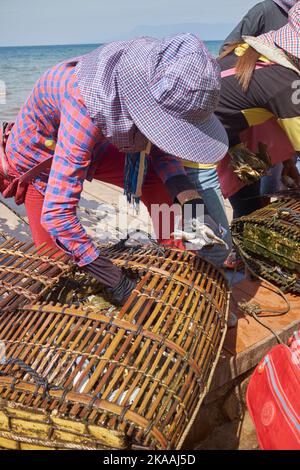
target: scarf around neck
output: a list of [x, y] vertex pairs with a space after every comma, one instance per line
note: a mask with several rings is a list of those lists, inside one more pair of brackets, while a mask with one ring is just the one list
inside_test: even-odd
[[148, 142], [146, 150], [142, 152], [134, 153], [127, 153], [125, 158], [124, 181], [124, 193], [126, 196], [128, 202], [133, 204], [138, 214], [139, 206], [142, 194], [142, 189], [145, 178], [147, 174], [148, 166], [148, 160], [151, 149], [151, 144], [152, 143]]

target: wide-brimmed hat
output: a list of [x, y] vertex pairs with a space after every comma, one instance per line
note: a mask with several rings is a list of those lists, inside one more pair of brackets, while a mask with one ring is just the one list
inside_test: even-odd
[[275, 3], [283, 9], [284, 11], [288, 13], [291, 8], [299, 1], [297, 0], [273, 0], [274, 4]]
[[167, 153], [195, 162], [214, 163], [223, 158], [228, 149], [228, 139], [225, 130], [213, 113], [218, 103], [221, 85], [220, 70], [217, 62], [210, 54], [200, 39], [193, 34], [185, 33], [161, 40], [150, 38], [140, 38], [127, 42], [111, 43], [83, 57], [76, 66], [80, 90], [90, 115], [99, 126], [103, 134], [120, 149], [126, 152], [135, 152], [145, 149], [147, 139]]
[[277, 55], [283, 52], [296, 58], [300, 59], [300, 2], [296, 2], [298, 3], [290, 10], [287, 24], [276, 31], [271, 31], [261, 35], [256, 38], [245, 36], [243, 38], [246, 42], [257, 50], [260, 43], [261, 45], [259, 52], [269, 57], [270, 52]]
[[274, 40], [275, 44], [289, 54], [299, 59], [300, 59], [300, 2], [297, 3], [290, 11], [287, 25], [281, 28], [274, 33]]

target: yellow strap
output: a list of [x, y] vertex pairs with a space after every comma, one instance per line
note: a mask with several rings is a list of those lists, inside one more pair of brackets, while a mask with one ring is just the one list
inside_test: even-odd
[[200, 163], [184, 160], [183, 159], [183, 163], [184, 167], [189, 168], [204, 169], [212, 169], [217, 167], [217, 164], [206, 164]]
[[[236, 56], [240, 57], [244, 55], [248, 48], [250, 47], [249, 44], [245, 43], [244, 44], [240, 44], [240, 45], [236, 47], [235, 51], [234, 51]], [[270, 63], [270, 61], [267, 57], [263, 56], [260, 56], [259, 59], [260, 62], [263, 62]]]
[[56, 143], [54, 140], [50, 139], [46, 139], [44, 145], [45, 143], [45, 147], [51, 150], [55, 151]]

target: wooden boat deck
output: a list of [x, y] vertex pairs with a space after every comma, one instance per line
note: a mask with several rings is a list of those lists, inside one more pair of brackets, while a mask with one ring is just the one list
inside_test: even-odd
[[264, 310], [274, 310], [275, 313], [271, 314], [263, 312], [259, 315], [259, 320], [274, 331], [285, 343], [293, 332], [300, 329], [300, 297], [287, 294], [286, 299], [290, 305], [290, 309], [289, 313], [279, 314], [286, 309], [287, 304], [277, 291], [273, 289], [266, 283], [245, 278], [245, 279], [235, 284], [232, 290], [232, 297], [231, 310], [238, 315], [238, 324], [237, 328], [228, 330], [221, 357], [210, 390], [212, 392], [254, 368], [262, 358], [273, 346], [277, 344], [277, 340], [274, 334], [237, 306], [239, 302], [243, 303], [247, 302], [258, 304]]

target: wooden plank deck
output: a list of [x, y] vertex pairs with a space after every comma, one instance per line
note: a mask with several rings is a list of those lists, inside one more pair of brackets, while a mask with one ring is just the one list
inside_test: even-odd
[[[233, 286], [233, 296], [231, 310], [237, 314], [239, 319], [237, 328], [228, 331], [222, 354], [211, 387], [211, 392], [214, 392], [254, 367], [268, 350], [277, 342], [274, 335], [252, 318], [241, 311], [237, 306], [237, 302], [255, 302], [266, 308], [283, 308], [285, 304], [279, 295], [261, 283], [246, 279], [242, 279]], [[119, 199], [123, 200], [121, 208], [121, 212], [126, 209], [126, 202], [121, 189], [105, 183], [94, 181], [85, 185], [81, 200], [81, 206], [96, 211], [99, 206], [109, 211], [108, 204], [112, 204], [118, 216], [124, 215], [119, 213]], [[16, 215], [0, 203], [0, 224], [3, 230], [24, 240], [30, 239], [30, 232], [25, 222], [26, 218], [24, 206], [15, 206], [12, 200], [5, 200], [5, 204], [9, 205], [20, 217]], [[262, 318], [263, 323], [275, 330], [285, 341], [295, 329], [300, 329], [300, 297], [288, 296], [291, 306], [290, 313], [280, 316]], [[94, 236], [101, 232], [103, 228], [112, 232], [114, 221], [107, 218], [100, 222], [93, 214], [89, 215], [81, 212], [80, 216], [83, 223], [89, 233]], [[138, 224], [140, 228], [146, 230], [151, 223], [145, 207], [141, 206], [141, 211], [138, 216], [129, 209], [128, 216], [128, 221], [133, 224]], [[226, 204], [229, 219], [231, 219], [231, 212], [229, 204]]]
[[260, 324], [252, 317], [246, 314], [237, 305], [238, 302], [247, 302], [259, 304], [262, 309], [279, 311], [271, 317], [268, 313], [262, 312], [259, 318], [265, 325], [275, 331], [282, 340], [286, 342], [293, 332], [300, 329], [300, 297], [287, 294], [286, 297], [290, 305], [290, 309], [289, 313], [280, 315], [280, 311], [284, 311], [286, 307], [286, 303], [279, 295], [276, 290], [271, 289], [269, 285], [263, 282], [246, 279], [233, 286], [232, 295], [231, 310], [238, 315], [238, 324], [237, 328], [228, 330], [223, 349], [210, 390], [212, 392], [254, 368], [262, 358], [273, 346], [277, 344], [277, 339], [270, 331]]

